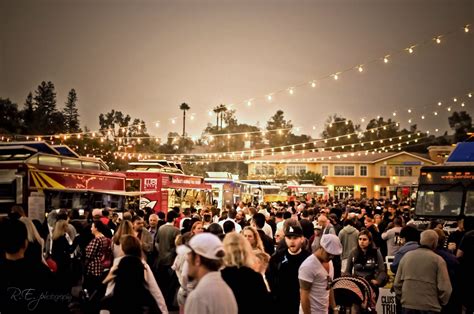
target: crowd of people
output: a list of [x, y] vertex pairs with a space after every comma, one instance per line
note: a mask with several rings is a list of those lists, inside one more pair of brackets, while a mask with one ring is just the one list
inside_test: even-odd
[[[352, 279], [365, 282], [372, 292], [375, 300], [351, 307], [361, 312], [375, 311], [375, 301], [381, 288], [391, 281], [397, 301], [397, 310], [401, 313], [473, 313], [473, 301], [469, 293], [470, 282], [473, 277], [474, 229], [472, 216], [459, 221], [456, 230], [447, 234], [439, 222], [433, 222], [423, 233], [412, 217], [408, 204], [382, 200], [353, 200], [339, 201], [331, 199], [324, 201], [252, 204], [239, 203], [225, 208], [173, 208], [168, 211], [155, 213], [149, 208], [121, 213], [100, 209], [92, 210], [86, 219], [81, 219], [76, 210], [60, 210], [49, 213], [44, 223], [29, 219], [20, 206], [15, 206], [9, 215], [0, 221], [0, 313], [50, 312], [54, 313], [249, 313], [336, 313], [341, 310], [341, 290], [334, 282], [349, 284]], [[392, 263], [385, 263], [386, 256], [394, 258]]]

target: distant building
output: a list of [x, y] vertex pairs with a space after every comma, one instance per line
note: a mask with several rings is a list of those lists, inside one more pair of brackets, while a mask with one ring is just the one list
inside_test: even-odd
[[410, 197], [416, 189], [421, 166], [437, 164], [426, 154], [421, 154], [405, 152], [368, 153], [362, 152], [326, 152], [315, 152], [295, 153], [287, 152], [278, 155], [259, 157], [246, 161], [248, 165], [248, 179], [272, 179], [277, 180], [282, 177], [294, 176], [309, 171], [320, 173], [324, 176], [325, 183], [329, 188], [331, 196], [336, 196], [340, 198], [352, 197], [359, 198], [393, 198], [394, 194], [400, 197]]

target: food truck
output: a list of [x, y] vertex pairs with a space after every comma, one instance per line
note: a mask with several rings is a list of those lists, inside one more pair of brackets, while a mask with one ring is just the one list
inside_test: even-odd
[[21, 205], [30, 217], [42, 221], [46, 213], [54, 209], [76, 209], [88, 211], [94, 208], [100, 208], [123, 209], [125, 201], [125, 174], [117, 172], [110, 172], [106, 164], [100, 159], [79, 156], [66, 145], [51, 145], [45, 142], [9, 142], [0, 144], [0, 213], [8, 213], [13, 205]]
[[441, 165], [421, 167], [415, 209], [415, 213], [418, 218], [432, 219], [436, 218], [448, 220], [456, 220], [462, 217], [469, 216], [474, 216], [474, 142], [463, 142], [457, 144], [456, 148], [452, 151], [445, 163]]
[[160, 211], [167, 212], [169, 208], [176, 206], [185, 207], [200, 205], [207, 205], [212, 203], [212, 186], [204, 182], [204, 178], [199, 176], [185, 175], [180, 164], [174, 162], [163, 160], [142, 160], [128, 164], [134, 168], [126, 172], [126, 188], [127, 192], [141, 192], [139, 199], [139, 207], [143, 208], [147, 207], [151, 208], [156, 212]]

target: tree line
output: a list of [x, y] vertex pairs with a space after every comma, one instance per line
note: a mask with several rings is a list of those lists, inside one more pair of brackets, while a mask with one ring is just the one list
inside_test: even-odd
[[[93, 155], [101, 157], [113, 170], [125, 170], [128, 166], [128, 159], [117, 158], [117, 153], [128, 153], [136, 159], [138, 154], [178, 154], [195, 152], [206, 153], [220, 153], [274, 147], [289, 146], [287, 150], [291, 150], [290, 146], [314, 141], [312, 137], [306, 134], [295, 134], [295, 129], [291, 120], [286, 119], [283, 111], [279, 110], [267, 120], [263, 133], [259, 126], [239, 122], [235, 111], [222, 104], [215, 107], [213, 111], [216, 115], [216, 124], [208, 123], [198, 139], [192, 140], [186, 133], [186, 113], [192, 106], [184, 102], [176, 107], [183, 112], [183, 125], [182, 133], [170, 132], [165, 140], [159, 142], [148, 134], [146, 125], [143, 120], [115, 110], [105, 113], [100, 113], [98, 117], [99, 129], [98, 134], [92, 134], [86, 125], [82, 130], [77, 107], [79, 99], [74, 87], [70, 91], [62, 109], [58, 108], [55, 87], [51, 81], [42, 81], [36, 90], [28, 93], [22, 108], [7, 98], [0, 98], [0, 136], [19, 138], [23, 135], [52, 135], [47, 140], [56, 144], [68, 144], [81, 155]], [[351, 120], [335, 113], [327, 118], [320, 139], [326, 139], [323, 145], [317, 144], [318, 149], [328, 147], [335, 151], [352, 151], [365, 150], [355, 143], [362, 142], [372, 142], [368, 149], [386, 146], [380, 139], [394, 138], [418, 132], [417, 125], [411, 125], [409, 129], [401, 128], [395, 121], [381, 117], [370, 119], [365, 128]], [[466, 139], [473, 130], [471, 116], [465, 111], [452, 113], [448, 120], [450, 127], [455, 133], [449, 136], [447, 132], [440, 136], [426, 135], [415, 145], [411, 145], [403, 150], [418, 152], [426, 152], [427, 146], [452, 144]], [[246, 165], [242, 162], [222, 162], [198, 166], [187, 164], [187, 170], [192, 173], [202, 175], [206, 171], [225, 171], [246, 174]], [[59, 137], [53, 135], [79, 133], [88, 132], [86, 137], [78, 138], [77, 136]], [[242, 133], [237, 136], [221, 136], [230, 133]]]

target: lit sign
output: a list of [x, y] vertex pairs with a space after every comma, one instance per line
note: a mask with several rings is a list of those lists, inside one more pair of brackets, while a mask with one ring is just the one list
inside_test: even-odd
[[153, 191], [157, 189], [157, 179], [155, 178], [145, 178], [144, 181], [143, 190], [146, 191]]
[[185, 177], [172, 176], [172, 183], [178, 184], [182, 184], [197, 185], [201, 184], [201, 178]]

